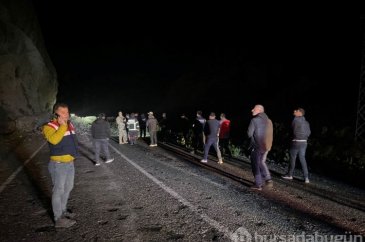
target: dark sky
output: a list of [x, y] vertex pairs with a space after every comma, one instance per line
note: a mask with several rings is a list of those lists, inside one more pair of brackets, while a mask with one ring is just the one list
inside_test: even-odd
[[353, 26], [349, 27], [351, 21], [341, 16], [311, 13], [301, 14], [240, 16], [236, 13], [217, 13], [206, 17], [204, 13], [192, 14], [188, 12], [177, 13], [177, 9], [170, 10], [170, 14], [162, 14], [152, 11], [146, 13], [101, 3], [93, 5], [67, 5], [61, 2], [34, 0], [47, 49], [58, 73], [59, 89], [58, 100], [68, 103], [77, 114], [96, 114], [103, 111], [113, 116], [118, 110], [144, 112], [152, 110], [158, 113], [163, 111], [192, 113], [199, 109], [218, 112], [223, 111], [236, 115], [248, 115], [254, 103], [262, 103], [273, 118], [285, 120], [292, 118], [292, 110], [298, 106], [302, 106], [321, 124], [328, 122], [341, 124], [354, 125], [358, 91], [358, 78], [353, 77]]

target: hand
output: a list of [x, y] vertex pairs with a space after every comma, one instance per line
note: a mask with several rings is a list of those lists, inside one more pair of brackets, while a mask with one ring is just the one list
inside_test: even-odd
[[59, 116], [57, 119], [57, 121], [60, 125], [64, 125], [67, 124], [68, 119], [63, 118]]

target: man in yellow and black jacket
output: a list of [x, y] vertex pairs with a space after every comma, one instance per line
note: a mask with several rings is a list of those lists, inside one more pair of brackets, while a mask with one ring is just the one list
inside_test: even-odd
[[70, 117], [68, 107], [66, 104], [60, 103], [55, 105], [54, 112], [56, 117], [45, 125], [43, 127], [43, 133], [49, 145], [50, 153], [50, 161], [48, 167], [52, 180], [53, 185], [52, 200], [52, 206], [54, 215], [55, 227], [58, 228], [67, 228], [72, 226], [77, 222], [71, 219], [74, 215], [67, 210], [67, 204], [70, 193], [73, 188], [75, 171], [74, 166], [74, 160], [77, 154], [77, 147], [75, 133], [75, 129], [73, 125], [70, 121]]

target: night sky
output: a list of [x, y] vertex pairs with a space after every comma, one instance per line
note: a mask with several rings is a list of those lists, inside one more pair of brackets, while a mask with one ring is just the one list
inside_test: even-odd
[[307, 118], [319, 125], [355, 125], [359, 79], [353, 76], [353, 34], [347, 20], [340, 16], [310, 13], [302, 14], [241, 16], [236, 13], [216, 13], [208, 16], [203, 13], [191, 14], [187, 12], [177, 13], [177, 8], [164, 15], [153, 11], [146, 13], [101, 3], [97, 5], [69, 5], [59, 2], [34, 0], [36, 10], [48, 52], [57, 71], [59, 86], [58, 100], [68, 103], [74, 112], [81, 115], [94, 115], [100, 112], [105, 112], [109, 115], [117, 115], [117, 111], [132, 112], [146, 112], [152, 110], [158, 113], [165, 111], [173, 115], [184, 112], [191, 116], [196, 110], [224, 112], [232, 116], [249, 118], [251, 107], [257, 103], [263, 104], [270, 117], [275, 120], [287, 121], [292, 119], [292, 110], [300, 105], [307, 110]]

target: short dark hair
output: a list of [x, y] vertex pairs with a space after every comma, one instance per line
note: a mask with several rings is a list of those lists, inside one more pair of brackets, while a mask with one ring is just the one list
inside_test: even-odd
[[106, 117], [105, 113], [100, 113], [98, 116], [98, 118], [100, 118], [104, 119]]
[[53, 112], [54, 114], [58, 108], [63, 107], [64, 108], [68, 108], [68, 105], [64, 103], [57, 103], [54, 105]]
[[202, 116], [202, 111], [198, 110], [200, 111], [197, 111], [197, 113], [198, 115]]
[[214, 117], [217, 115], [213, 112], [211, 112], [209, 116], [213, 116], [211, 117], [215, 116]]

